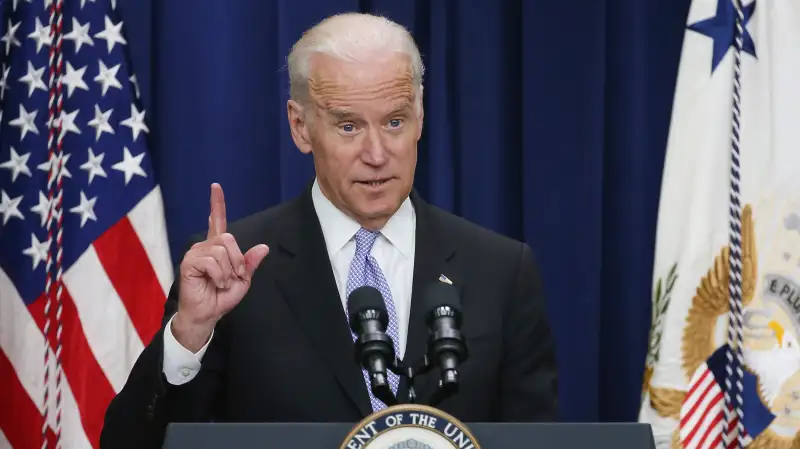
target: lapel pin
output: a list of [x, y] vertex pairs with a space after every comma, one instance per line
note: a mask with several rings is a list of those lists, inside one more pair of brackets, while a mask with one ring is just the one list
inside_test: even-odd
[[443, 274], [441, 274], [439, 278], [439, 281], [444, 283], [452, 285], [453, 284], [452, 281]]

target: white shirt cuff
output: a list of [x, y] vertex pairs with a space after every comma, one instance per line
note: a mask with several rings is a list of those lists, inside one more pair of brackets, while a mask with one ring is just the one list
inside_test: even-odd
[[201, 361], [213, 337], [213, 331], [208, 341], [196, 354], [183, 347], [174, 337], [171, 331], [171, 325], [175, 315], [173, 315], [170, 319], [165, 328], [163, 337], [164, 343], [163, 366], [162, 370], [168, 382], [173, 385], [182, 385], [192, 380], [201, 368]]

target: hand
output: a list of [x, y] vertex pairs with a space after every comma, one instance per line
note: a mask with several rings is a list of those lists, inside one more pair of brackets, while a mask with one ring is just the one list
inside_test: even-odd
[[196, 243], [185, 255], [180, 266], [179, 302], [178, 311], [172, 323], [172, 331], [175, 338], [180, 344], [195, 353], [207, 342], [217, 322], [240, 302], [250, 288], [253, 273], [268, 253], [269, 249], [267, 245], [262, 244], [252, 247], [243, 255], [232, 235], [226, 232], [226, 207], [221, 185], [214, 183], [211, 187], [210, 212], [207, 237], [205, 241]]

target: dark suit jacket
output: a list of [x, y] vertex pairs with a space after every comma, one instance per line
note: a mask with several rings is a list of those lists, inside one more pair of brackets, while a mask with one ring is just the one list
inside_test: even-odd
[[[323, 236], [308, 189], [298, 198], [228, 225], [243, 251], [259, 243], [269, 244], [271, 251], [255, 273], [250, 290], [239, 305], [220, 321], [196, 377], [186, 385], [172, 386], [162, 375], [163, 327], [139, 357], [122, 391], [111, 401], [100, 440], [102, 449], [159, 448], [169, 421], [357, 422], [372, 412], [365, 383], [354, 357], [353, 344], [332, 272]], [[426, 347], [427, 330], [419, 294], [425, 285], [445, 274], [460, 291], [463, 314], [462, 330], [469, 350], [469, 359], [459, 367], [461, 390], [438, 407], [463, 421], [552, 421], [557, 419], [557, 380], [555, 352], [537, 269], [528, 246], [479, 227], [424, 202], [415, 192], [410, 195], [418, 217], [410, 321], [405, 361], [421, 359]], [[425, 400], [434, 390], [439, 374], [438, 370], [416, 379], [418, 397]], [[178, 294], [176, 281], [165, 304], [164, 325], [176, 311]], [[401, 385], [399, 394], [402, 399], [408, 390]]]

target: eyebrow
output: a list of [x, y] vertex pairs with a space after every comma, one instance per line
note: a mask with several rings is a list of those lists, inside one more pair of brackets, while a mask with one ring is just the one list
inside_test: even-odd
[[343, 120], [350, 119], [358, 117], [358, 114], [354, 113], [354, 112], [341, 109], [328, 109], [327, 114], [335, 120]]
[[412, 106], [410, 102], [405, 102], [401, 104], [400, 104], [393, 109], [388, 115], [393, 115], [398, 113], [404, 111], [410, 110]]
[[[332, 108], [327, 111], [328, 116], [335, 120], [351, 120], [356, 119], [361, 117], [360, 115], [354, 112], [343, 109]], [[400, 112], [408, 110], [411, 108], [411, 104], [407, 102], [398, 105], [387, 114], [387, 116], [395, 115]]]

